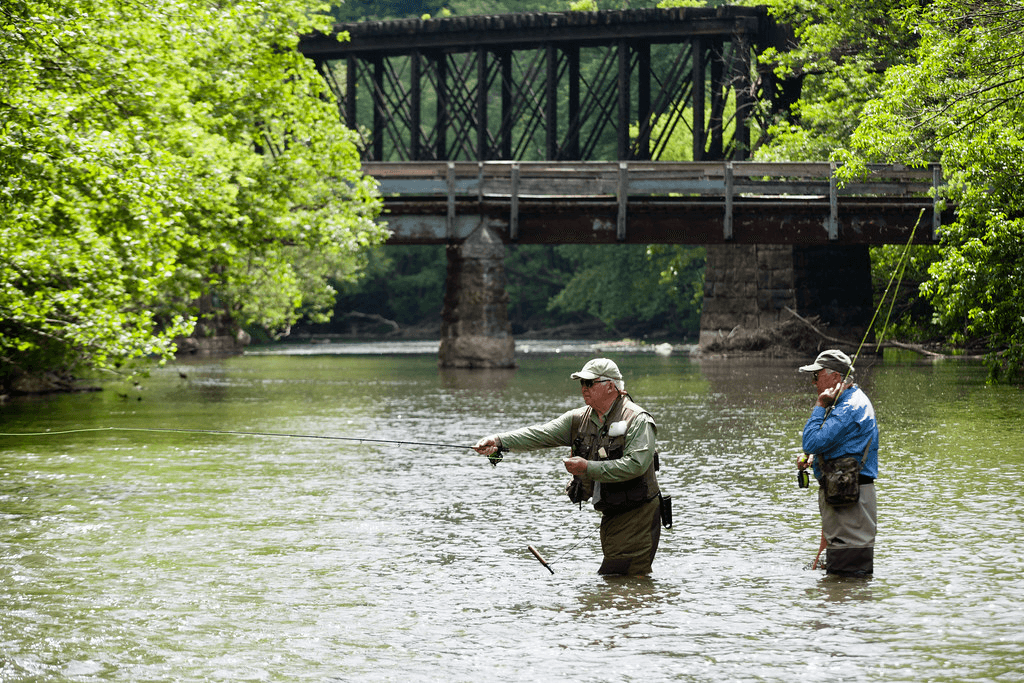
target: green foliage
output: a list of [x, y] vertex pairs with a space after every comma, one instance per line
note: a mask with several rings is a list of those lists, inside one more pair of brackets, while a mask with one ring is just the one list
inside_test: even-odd
[[918, 5], [917, 0], [851, 2], [846, 0], [769, 0], [770, 10], [777, 21], [793, 26], [798, 43], [792, 50], [779, 52], [773, 49], [766, 51], [761, 60], [774, 66], [781, 76], [802, 78], [802, 95], [788, 120], [780, 122], [769, 131], [773, 143], [759, 151], [758, 158], [771, 161], [826, 160], [834, 158], [835, 151], [846, 145], [860, 121], [865, 104], [879, 93], [886, 69], [907, 62], [917, 37], [913, 25], [906, 22], [906, 11]]
[[338, 324], [344, 324], [346, 315], [353, 311], [366, 314], [376, 314], [404, 325], [414, 325], [439, 318], [443, 300], [447, 263], [444, 245], [407, 245], [373, 249], [370, 253], [364, 279], [358, 282], [339, 283], [339, 295], [335, 311], [335, 318]]
[[550, 310], [547, 303], [569, 283], [577, 263], [564, 256], [555, 245], [510, 245], [507, 249], [505, 262], [506, 276], [506, 286], [509, 296], [508, 311], [514, 334], [523, 331], [555, 327], [575, 320], [569, 320], [564, 313]]
[[[1024, 215], [1021, 196], [1024, 135], [1024, 4], [1017, 0], [962, 4], [959, 0], [879, 2], [772, 0], [772, 10], [781, 21], [796, 25], [799, 48], [787, 54], [767, 55], [783, 73], [804, 75], [804, 89], [793, 124], [777, 128], [774, 144], [758, 154], [763, 159], [831, 159], [844, 162], [847, 175], [855, 175], [865, 162], [903, 163], [917, 166], [941, 160], [948, 185], [946, 198], [957, 205], [957, 223], [943, 228], [940, 249], [921, 250], [907, 281], [920, 281], [920, 297], [911, 297], [896, 327], [898, 333], [928, 337], [937, 329], [955, 345], [983, 344], [993, 350], [990, 359], [994, 377], [1024, 380], [1024, 254], [1021, 249]], [[885, 269], [890, 256], [875, 249], [876, 271]], [[924, 319], [923, 300], [932, 306], [932, 320]]]
[[904, 20], [921, 35], [911, 60], [886, 72], [883, 92], [865, 108], [865, 119], [851, 140], [851, 153], [868, 160], [883, 159], [917, 165], [940, 158], [949, 184], [949, 197], [958, 207], [957, 222], [943, 231], [941, 257], [930, 268], [931, 279], [921, 289], [935, 306], [937, 322], [955, 344], [983, 341], [993, 351], [990, 357], [994, 376], [1015, 380], [1024, 379], [1024, 224], [1024, 199], [1021, 194], [1024, 153], [1024, 2], [1004, 1], [965, 6], [958, 2], [944, 1], [907, 9]]
[[927, 342], [941, 339], [941, 331], [932, 319], [933, 308], [920, 292], [922, 284], [929, 280], [929, 269], [939, 256], [939, 248], [929, 245], [912, 245], [908, 251], [905, 245], [885, 245], [871, 248], [871, 260], [873, 289], [876, 294], [876, 305], [882, 304], [874, 326], [875, 340], [886, 340], [895, 339], [914, 342]]
[[741, 0], [730, 2], [726, 0], [661, 0], [656, 7], [663, 8], [696, 7], [716, 7], [727, 4], [739, 5], [762, 4], [764, 3], [745, 2]]
[[448, 4], [443, 0], [346, 0], [331, 7], [330, 12], [336, 22], [356, 22], [360, 21], [405, 18], [420, 18], [426, 15], [434, 15], [438, 13]]
[[[641, 245], [602, 245], [596, 246], [564, 245], [556, 248], [561, 255], [577, 264], [571, 280], [549, 304], [551, 310], [569, 312], [584, 311], [603, 321], [611, 330], [620, 331], [639, 323], [648, 328], [656, 327], [671, 335], [681, 337], [694, 336], [699, 328], [699, 308], [692, 307], [694, 290], [699, 288], [703, 272], [703, 254], [691, 253], [691, 258], [685, 259], [676, 249], [651, 248]], [[675, 270], [682, 267], [685, 275]], [[662, 286], [663, 281], [669, 282], [669, 286]]]
[[217, 5], [195, 0], [162, 0], [142, 6], [110, 0], [15, 0], [0, 7], [0, 335], [0, 386], [41, 370], [72, 372], [82, 367], [115, 368], [136, 356], [171, 354], [173, 337], [191, 330], [197, 313], [193, 301], [218, 299], [235, 323], [285, 327], [306, 311], [322, 310], [333, 295], [321, 275], [349, 278], [359, 269], [358, 252], [385, 237], [373, 220], [379, 209], [374, 183], [361, 175], [354, 137], [337, 122], [336, 107], [314, 66], [295, 51], [298, 36], [327, 21], [307, 16], [311, 7], [303, 0]]

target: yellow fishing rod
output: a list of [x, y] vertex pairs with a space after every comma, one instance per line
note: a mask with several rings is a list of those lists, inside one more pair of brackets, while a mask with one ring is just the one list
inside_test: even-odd
[[[841, 387], [845, 385], [856, 364], [858, 358], [885, 302], [894, 281], [898, 282], [897, 287], [891, 299], [887, 314], [881, 330], [877, 338], [876, 353], [880, 348], [891, 317], [899, 287], [902, 282], [905, 272], [909, 254], [916, 232], [924, 213], [922, 209], [899, 258], [879, 303], [856, 351], [849, 367], [841, 382], [837, 386]], [[827, 418], [838, 399], [838, 394], [833, 401], [826, 409], [826, 414], [822, 421]]]

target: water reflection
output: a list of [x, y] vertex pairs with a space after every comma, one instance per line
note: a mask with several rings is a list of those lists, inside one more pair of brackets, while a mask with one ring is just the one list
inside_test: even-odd
[[827, 575], [822, 577], [815, 589], [807, 592], [809, 598], [819, 598], [827, 602], [834, 602], [838, 603], [870, 601], [874, 599], [873, 578], [863, 578], [845, 577], [833, 575]]
[[512, 368], [478, 369], [442, 368], [438, 371], [442, 386], [446, 389], [466, 390], [478, 392], [495, 391], [504, 391], [515, 378], [516, 370]]
[[[666, 358], [633, 354], [617, 358], [632, 394], [659, 422], [660, 483], [673, 496], [675, 526], [664, 530], [652, 577], [601, 577], [597, 514], [567, 501], [560, 451], [511, 454], [496, 468], [469, 451], [443, 447], [183, 433], [86, 433], [40, 438], [0, 436], [0, 630], [4, 639], [0, 678], [7, 680], [513, 680], [875, 680], [1012, 680], [1024, 666], [1020, 624], [1024, 616], [1024, 563], [1008, 544], [1024, 522], [1024, 411], [1017, 389], [985, 386], [983, 369], [967, 364], [937, 364], [885, 359], [862, 376], [878, 412], [883, 441], [875, 579], [845, 579], [803, 569], [818, 550], [816, 491], [796, 488], [792, 454], [813, 399], [796, 361]], [[482, 434], [544, 420], [581, 403], [577, 384], [568, 378], [587, 356], [531, 354], [508, 372], [438, 371], [434, 355], [395, 354], [387, 356], [271, 355], [189, 363], [155, 372], [134, 401], [109, 391], [2, 405], [3, 432], [24, 432], [110, 426], [256, 431], [470, 445]], [[555, 569], [552, 576], [526, 550], [536, 546]]]
[[635, 613], [639, 610], [659, 612], [659, 603], [668, 602], [672, 599], [674, 591], [668, 586], [659, 587], [658, 583], [653, 577], [637, 576], [609, 576], [605, 575], [581, 587], [578, 597], [578, 615], [588, 614], [594, 611], [615, 610]]

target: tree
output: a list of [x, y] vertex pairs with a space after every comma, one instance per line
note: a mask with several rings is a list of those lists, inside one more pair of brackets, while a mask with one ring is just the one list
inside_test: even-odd
[[832, 159], [835, 151], [847, 145], [861, 118], [864, 106], [880, 93], [886, 69], [910, 61], [918, 38], [913, 24], [906, 21], [906, 11], [919, 4], [916, 0], [872, 0], [853, 2], [849, 0], [769, 0], [770, 11], [778, 22], [792, 26], [797, 42], [788, 50], [767, 49], [761, 60], [774, 65], [781, 76], [802, 79], [802, 94], [788, 117], [769, 130], [772, 144], [758, 152], [758, 159], [783, 161]]
[[508, 314], [514, 334], [531, 330], [556, 327], [567, 324], [593, 320], [588, 314], [580, 314], [574, 318], [561, 311], [554, 311], [549, 308], [549, 302], [564, 289], [571, 279], [578, 264], [565, 256], [556, 245], [531, 245], [511, 244], [508, 248], [505, 260], [506, 286], [509, 296]]
[[218, 303], [217, 313], [239, 325], [256, 324], [278, 329], [327, 307], [333, 294], [322, 275], [351, 279], [361, 266], [360, 251], [384, 238], [384, 231], [372, 222], [380, 208], [373, 182], [361, 175], [354, 136], [338, 122], [336, 106], [313, 65], [295, 50], [299, 34], [328, 25], [304, 0], [217, 5], [196, 0], [160, 0], [143, 6], [111, 0], [11, 0], [0, 7], [0, 318], [0, 389], [9, 389], [18, 378], [51, 370], [65, 375], [87, 367], [112, 369], [142, 355], [169, 356], [174, 338], [193, 329], [198, 299]]
[[942, 232], [940, 258], [930, 267], [931, 278], [921, 288], [935, 306], [937, 320], [955, 344], [981, 338], [993, 350], [989, 357], [994, 378], [1024, 380], [1024, 200], [1019, 189], [1024, 185], [1024, 38], [1024, 2], [1005, 0], [969, 4], [946, 0], [908, 9], [904, 20], [916, 26], [921, 38], [912, 61], [887, 71], [882, 93], [865, 108], [865, 118], [854, 135], [850, 146], [857, 159], [884, 159], [919, 165], [940, 157], [958, 213], [956, 222]]
[[356, 22], [361, 21], [406, 18], [420, 18], [425, 15], [432, 15], [439, 12], [447, 3], [443, 0], [347, 0], [331, 7], [330, 11], [336, 22]]
[[[787, 0], [775, 0], [772, 5], [783, 21], [796, 21], [800, 46], [788, 55], [776, 55], [781, 68], [814, 76], [799, 105], [797, 125], [778, 132], [775, 147], [762, 158], [804, 158], [799, 155], [813, 152], [844, 163], [847, 176], [855, 176], [867, 161], [919, 165], [941, 160], [948, 185], [948, 199], [957, 205], [957, 222], [945, 227], [920, 291], [933, 306], [935, 322], [950, 342], [961, 345], [979, 341], [993, 350], [989, 358], [994, 377], [1024, 378], [1024, 211], [1020, 191], [1024, 150], [1024, 4], [1016, 0], [968, 3], [958, 1], [875, 3], [828, 0], [809, 6]], [[918, 249], [915, 255], [928, 259], [928, 252]]]
[[341, 324], [344, 316], [352, 312], [378, 315], [401, 324], [409, 326], [436, 320], [439, 324], [443, 298], [447, 264], [444, 245], [404, 245], [372, 250], [366, 278], [356, 283], [340, 283], [335, 316]]
[[[1024, 379], [1024, 207], [1019, 193], [1024, 159], [1024, 31], [1024, 5], [1016, 0], [970, 3], [949, 0], [887, 3], [827, 0], [809, 5], [793, 0], [772, 0], [778, 18], [796, 24], [799, 47], [787, 55], [771, 55], [785, 72], [805, 74], [805, 87], [794, 125], [777, 130], [774, 147], [762, 151], [761, 158], [828, 158], [843, 162], [846, 176], [855, 177], [867, 162], [902, 163], [918, 166], [941, 160], [948, 185], [948, 199], [957, 205], [957, 222], [943, 229], [939, 250], [916, 249], [917, 267], [929, 266], [919, 292], [932, 304], [934, 322], [951, 344], [981, 343], [989, 347], [993, 377]], [[875, 249], [876, 263], [886, 264], [885, 255]]]
[[694, 299], [702, 288], [704, 264], [704, 250], [648, 247], [643, 245], [562, 245], [557, 248], [561, 255], [578, 265], [568, 285], [549, 302], [549, 309], [569, 312], [584, 311], [603, 321], [612, 331], [622, 332], [638, 325], [678, 337], [695, 336], [699, 328], [699, 298]]

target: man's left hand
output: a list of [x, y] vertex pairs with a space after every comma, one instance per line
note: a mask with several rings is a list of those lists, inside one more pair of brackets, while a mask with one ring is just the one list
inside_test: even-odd
[[836, 401], [841, 394], [852, 386], [852, 383], [845, 383], [839, 382], [833, 387], [828, 388], [819, 395], [817, 400], [816, 405], [822, 407], [829, 407]]
[[574, 456], [563, 460], [563, 462], [566, 470], [571, 474], [578, 476], [583, 476], [586, 474], [588, 461], [582, 457]]

